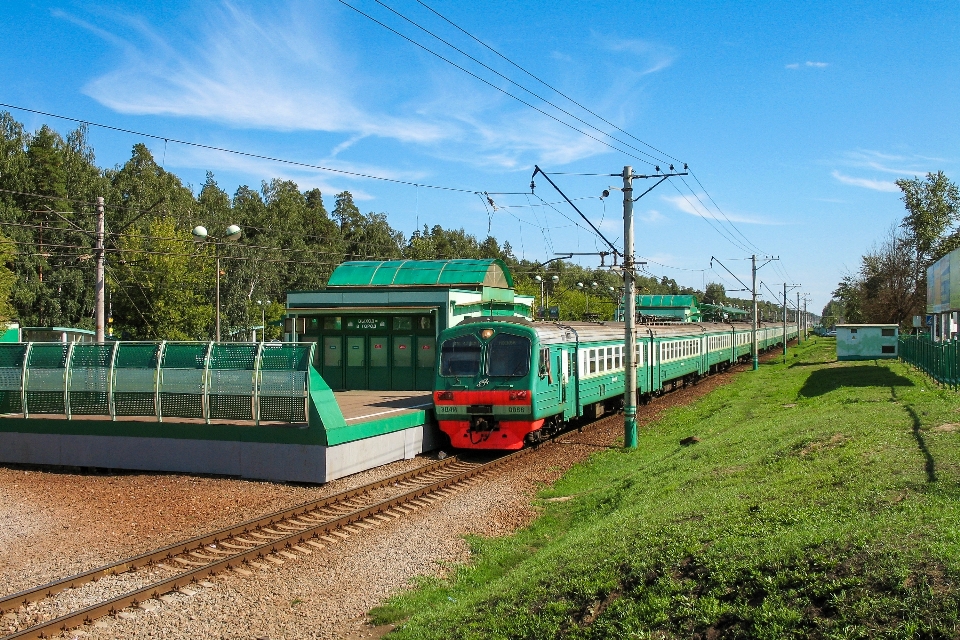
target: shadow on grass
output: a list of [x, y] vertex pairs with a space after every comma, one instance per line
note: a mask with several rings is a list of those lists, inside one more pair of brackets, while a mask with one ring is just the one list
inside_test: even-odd
[[868, 365], [821, 369], [811, 373], [798, 394], [802, 397], [810, 398], [822, 395], [843, 387], [879, 387], [886, 388], [915, 386], [913, 382], [885, 367]]
[[925, 460], [925, 470], [928, 482], [937, 482], [935, 463], [934, 459], [927, 446], [921, 430], [921, 421], [916, 411], [911, 406], [903, 406], [912, 419], [912, 433]]

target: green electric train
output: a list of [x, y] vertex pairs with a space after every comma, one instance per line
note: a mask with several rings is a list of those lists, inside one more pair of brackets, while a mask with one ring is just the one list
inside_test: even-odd
[[[514, 450], [551, 436], [571, 420], [582, 417], [594, 418], [621, 406], [625, 387], [625, 344], [623, 323], [531, 322], [521, 318], [482, 317], [468, 320], [441, 333], [439, 363], [434, 389], [434, 404], [438, 423], [456, 448]], [[746, 324], [680, 323], [667, 325], [638, 325], [636, 334], [637, 390], [638, 402], [644, 402], [666, 390], [724, 369], [752, 355], [753, 328]], [[778, 325], [764, 324], [757, 329], [758, 349], [764, 351], [799, 335], [797, 324]]]

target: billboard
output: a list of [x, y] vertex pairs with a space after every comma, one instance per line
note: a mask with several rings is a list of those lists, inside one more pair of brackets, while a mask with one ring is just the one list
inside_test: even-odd
[[960, 311], [960, 248], [951, 252], [936, 262], [927, 269], [927, 296], [926, 313], [942, 313], [952, 311]]

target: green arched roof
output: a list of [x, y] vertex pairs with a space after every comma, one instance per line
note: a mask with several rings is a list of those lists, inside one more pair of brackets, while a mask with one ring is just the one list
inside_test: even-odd
[[393, 287], [434, 286], [448, 287], [467, 286], [482, 286], [498, 288], [513, 288], [514, 282], [506, 264], [498, 259], [453, 259], [449, 260], [429, 260], [359, 261], [345, 262], [335, 269], [328, 283], [328, 287]]

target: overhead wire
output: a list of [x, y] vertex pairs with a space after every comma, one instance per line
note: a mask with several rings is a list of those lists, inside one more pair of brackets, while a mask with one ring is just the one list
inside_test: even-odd
[[613, 127], [643, 145], [670, 159], [680, 162], [681, 161], [644, 141], [634, 136], [580, 103], [543, 80], [464, 29], [431, 7], [421, 0], [416, 0], [419, 4], [496, 55], [535, 80], [606, 124]]
[[477, 190], [434, 185], [409, 181], [334, 168], [259, 154], [241, 151], [178, 139], [170, 137], [140, 132], [133, 130], [94, 122], [0, 102], [0, 107], [8, 108], [65, 120], [96, 127], [158, 140], [162, 140], [193, 147], [274, 162], [357, 177], [411, 186], [440, 190], [474, 194]]
[[474, 73], [439, 53], [403, 34], [344, 0], [336, 0], [340, 3], [401, 38], [418, 47], [494, 89], [568, 128], [608, 147], [647, 164], [653, 165], [654, 163], [639, 157], [629, 152], [619, 148], [545, 111]]
[[413, 20], [392, 8], [381, 0], [373, 0], [378, 4], [419, 29], [434, 38], [513, 85], [547, 104], [593, 130], [652, 159], [654, 163], [647, 160], [637, 159], [650, 164], [663, 163], [662, 159], [654, 156], [602, 130], [572, 113], [566, 110], [496, 70], [429, 30]]
[[696, 215], [697, 215], [711, 226], [716, 231], [736, 248], [749, 254], [751, 251], [733, 237], [727, 232], [722, 231], [722, 227], [718, 228], [705, 216], [697, 208], [690, 200], [676, 185], [673, 181], [667, 181], [689, 205]]

